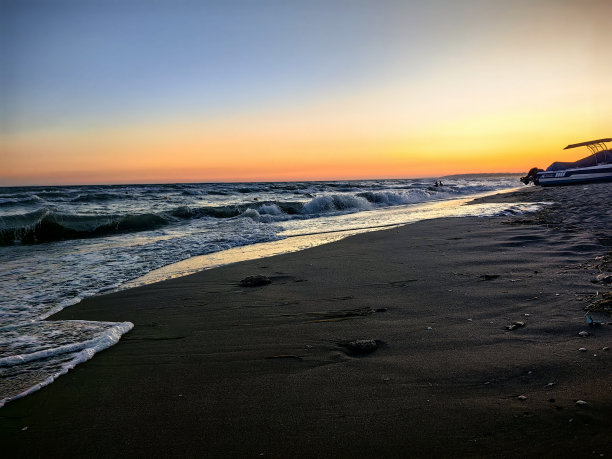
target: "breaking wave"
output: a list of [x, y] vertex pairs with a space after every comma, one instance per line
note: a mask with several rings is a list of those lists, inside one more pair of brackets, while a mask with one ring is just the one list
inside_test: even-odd
[[[115, 214], [82, 214], [59, 211], [52, 207], [46, 207], [30, 212], [0, 217], [0, 245], [27, 244], [36, 244], [63, 240], [93, 238], [125, 233], [154, 230], [186, 220], [205, 218], [219, 219], [242, 218], [249, 218], [262, 223], [270, 223], [284, 221], [291, 219], [304, 219], [323, 216], [364, 211], [382, 207], [419, 203], [439, 199], [446, 199], [466, 194], [466, 190], [447, 187], [442, 191], [433, 187], [387, 190], [377, 190], [373, 187], [374, 191], [345, 192], [319, 195], [307, 201], [257, 201], [243, 202], [231, 205], [201, 206], [180, 205], [172, 207], [169, 201], [165, 210], [158, 212]], [[123, 198], [124, 192], [111, 193], [110, 192], [80, 194], [71, 198], [72, 203], [89, 203], [109, 201]], [[340, 183], [330, 187], [336, 189], [355, 189], [354, 185]], [[241, 187], [236, 189], [240, 193], [251, 193], [256, 187]], [[476, 192], [472, 188], [467, 192]], [[5, 202], [14, 198], [5, 198]], [[30, 196], [31, 201], [37, 199]]]
[[17, 243], [33, 244], [60, 240], [96, 237], [112, 234], [153, 229], [168, 223], [161, 215], [149, 214], [117, 216], [97, 216], [62, 214], [46, 208], [31, 213], [5, 216], [0, 218], [0, 245], [9, 245]]

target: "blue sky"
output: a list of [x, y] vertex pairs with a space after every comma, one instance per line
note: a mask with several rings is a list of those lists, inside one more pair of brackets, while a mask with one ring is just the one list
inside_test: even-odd
[[136, 117], [175, 110], [181, 112], [229, 111], [253, 105], [274, 103], [310, 97], [314, 94], [330, 92], [391, 76], [400, 70], [408, 76], [427, 64], [428, 54], [444, 46], [423, 16], [438, 14], [429, 2], [407, 9], [404, 2], [393, 2], [394, 8], [386, 9], [383, 2], [337, 1], [333, 2], [239, 1], [206, 2], [62, 1], [26, 1], [3, 2], [3, 26], [2, 83], [14, 126], [48, 123], [58, 119], [73, 122], [91, 118], [100, 120], [106, 116]]

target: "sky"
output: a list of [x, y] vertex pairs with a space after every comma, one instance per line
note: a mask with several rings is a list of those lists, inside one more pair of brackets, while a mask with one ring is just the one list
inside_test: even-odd
[[0, 186], [64, 184], [314, 180], [431, 177], [460, 173], [521, 172], [559, 160], [572, 161], [589, 152], [562, 151], [567, 144], [612, 136], [612, 2], [608, 0], [308, 0], [222, 0], [218, 1], [94, 0], [1, 0], [0, 5]]

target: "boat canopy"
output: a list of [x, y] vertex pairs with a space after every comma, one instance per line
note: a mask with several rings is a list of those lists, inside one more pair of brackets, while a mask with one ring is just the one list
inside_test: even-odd
[[548, 167], [545, 171], [558, 171], [576, 168], [591, 167], [600, 164], [608, 164], [612, 163], [612, 150], [608, 150], [604, 151], [598, 151], [589, 156], [574, 162], [555, 162]]
[[594, 153], [598, 151], [607, 150], [606, 142], [612, 142], [612, 138], [606, 138], [584, 142], [575, 144], [570, 144], [563, 149], [569, 149], [583, 146], [587, 146]]

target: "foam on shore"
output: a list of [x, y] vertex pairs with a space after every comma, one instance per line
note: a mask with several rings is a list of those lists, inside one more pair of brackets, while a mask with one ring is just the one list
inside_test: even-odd
[[[0, 359], [0, 386], [5, 397], [0, 400], [0, 408], [8, 402], [23, 397], [51, 383], [58, 377], [66, 373], [78, 364], [90, 359], [97, 353], [117, 343], [122, 335], [131, 330], [134, 325], [130, 322], [115, 323], [107, 322], [73, 321], [47, 321], [4, 327], [0, 331], [2, 336], [0, 347], [5, 351]], [[93, 338], [82, 341], [75, 341], [78, 335], [87, 335], [95, 330], [100, 330]]]

